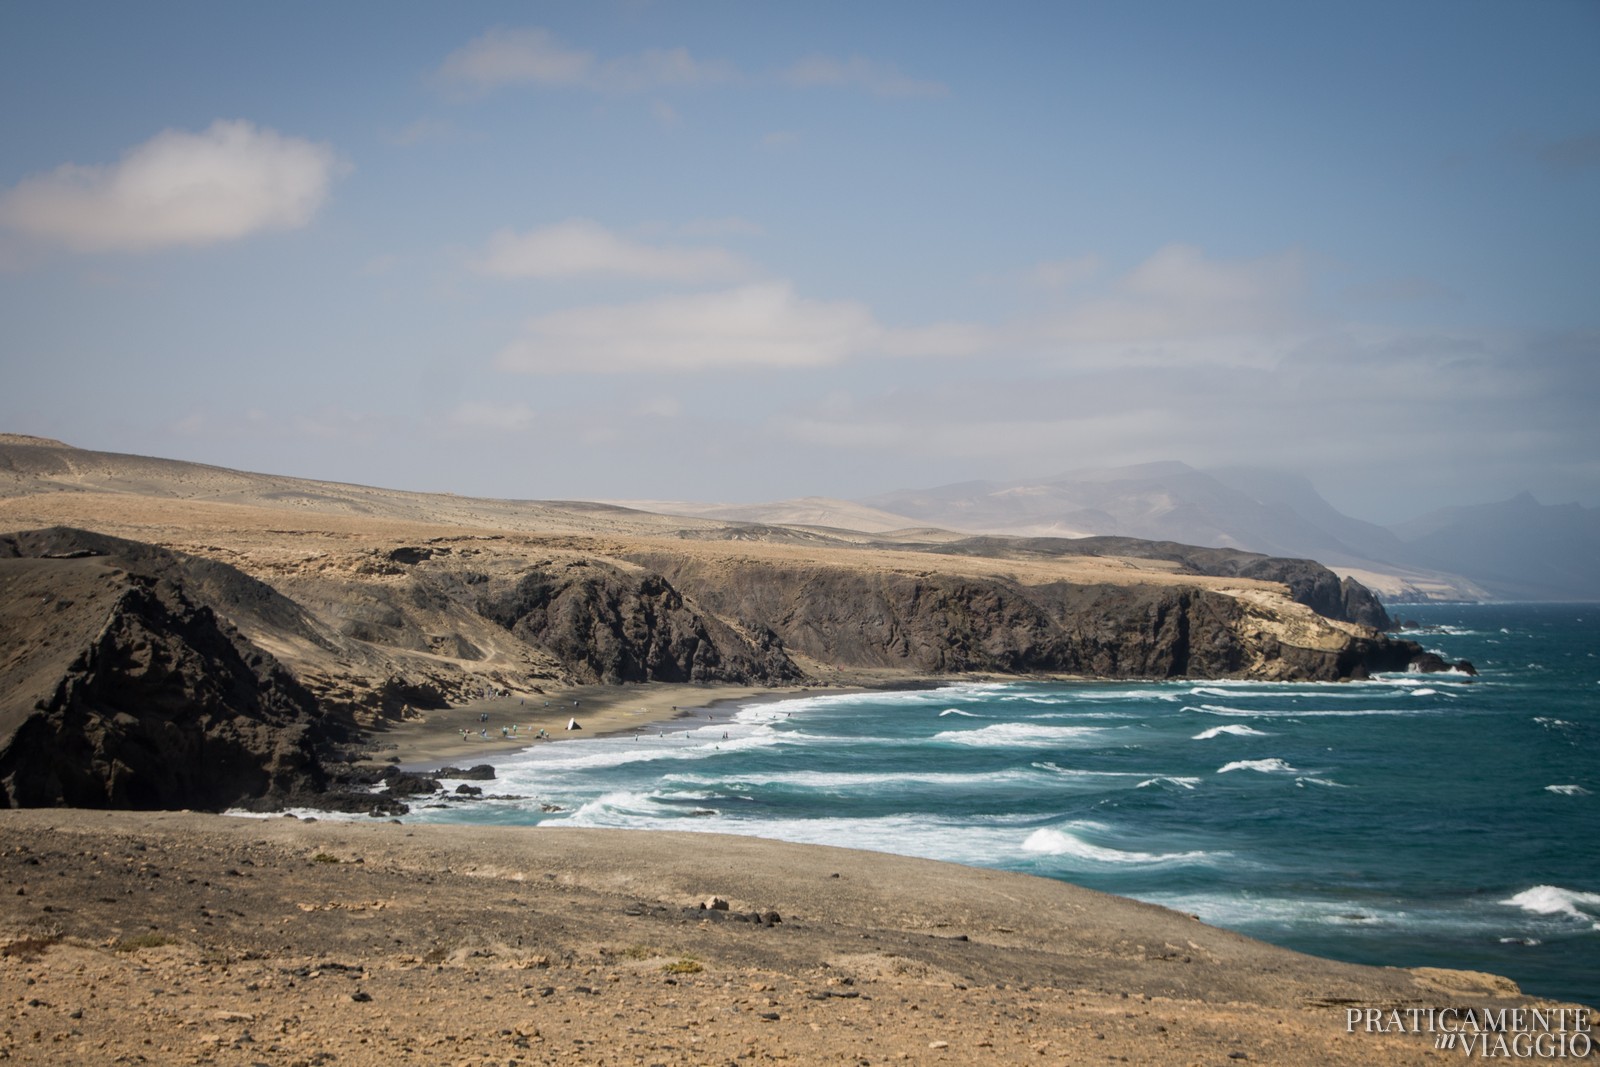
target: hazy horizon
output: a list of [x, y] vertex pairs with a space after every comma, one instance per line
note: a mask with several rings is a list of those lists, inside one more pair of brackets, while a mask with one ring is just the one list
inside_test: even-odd
[[750, 502], [812, 496], [852, 499], [973, 480], [1005, 482], [1153, 461], [1265, 467], [1305, 475], [1339, 511], [1380, 524], [1531, 492], [1541, 503], [1600, 506], [1600, 96], [1600, 7], [1588, 3], [1084, 4], [685, 5], [624, 0], [591, 4], [12, 5], [1, 10], [0, 309], [0, 428], [78, 445], [306, 478], [514, 499], [667, 499]]

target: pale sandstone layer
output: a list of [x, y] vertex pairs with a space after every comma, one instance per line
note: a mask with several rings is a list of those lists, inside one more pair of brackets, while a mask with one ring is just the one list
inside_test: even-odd
[[[1461, 1052], [1434, 1051], [1432, 1038], [1346, 1032], [1351, 1009], [1530, 1005], [1507, 980], [1454, 972], [1413, 972], [1340, 964], [1275, 948], [1168, 911], [1038, 878], [884, 855], [700, 834], [259, 820], [192, 814], [39, 810], [0, 812], [0, 1060], [22, 1064], [568, 1064], [929, 1063], [1344, 1064], [1453, 1062]], [[698, 910], [712, 896], [728, 901], [727, 913]]]

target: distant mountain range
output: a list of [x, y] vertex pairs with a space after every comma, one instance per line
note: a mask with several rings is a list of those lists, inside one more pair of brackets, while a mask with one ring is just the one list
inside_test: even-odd
[[851, 502], [812, 498], [753, 505], [711, 505], [658, 501], [628, 503], [661, 512], [727, 520], [835, 527], [881, 533], [902, 528], [933, 527], [972, 533], [1040, 537], [1123, 536], [1313, 559], [1365, 583], [1393, 603], [1433, 600], [1600, 600], [1600, 510], [1575, 505], [1542, 505], [1527, 493], [1502, 503], [1447, 508], [1389, 528], [1339, 513], [1306, 478], [1263, 469], [1236, 467], [1202, 470], [1174, 461], [1121, 467], [1080, 469], [1037, 481], [967, 482], [927, 489], [898, 491]]

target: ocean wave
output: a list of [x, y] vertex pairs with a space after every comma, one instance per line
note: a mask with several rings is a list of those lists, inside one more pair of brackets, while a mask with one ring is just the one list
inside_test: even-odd
[[940, 717], [953, 715], [973, 718], [984, 717], [974, 713], [954, 708], [949, 708], [939, 712]]
[[1080, 700], [1093, 701], [1154, 700], [1166, 702], [1175, 702], [1182, 698], [1179, 694], [1169, 690], [1157, 689], [1087, 689], [1076, 694]]
[[1539, 885], [1520, 892], [1499, 903], [1539, 915], [1563, 916], [1592, 924], [1593, 929], [1600, 930], [1600, 893], [1585, 892], [1547, 885]]
[[1439, 708], [1400, 708], [1332, 709], [1244, 709], [1221, 705], [1205, 704], [1199, 706], [1185, 705], [1181, 711], [1234, 717], [1277, 719], [1330, 718], [1379, 716], [1392, 716], [1396, 717], [1434, 715], [1445, 713]]
[[1302, 788], [1307, 784], [1333, 788], [1350, 788], [1343, 784], [1332, 780], [1321, 778], [1308, 776], [1296, 777], [1296, 786]]
[[1000, 723], [974, 730], [943, 731], [933, 736], [932, 741], [983, 747], [1050, 747], [1074, 743], [1091, 743], [1116, 728], [1079, 726], [1043, 726], [1020, 723]]
[[1590, 791], [1577, 784], [1552, 784], [1544, 787], [1546, 791], [1565, 796], [1585, 796], [1592, 795]]
[[1298, 773], [1297, 769], [1292, 766], [1282, 759], [1274, 757], [1261, 759], [1234, 761], [1226, 764], [1218, 769], [1216, 773], [1227, 773], [1238, 770], [1249, 770], [1264, 773]]
[[1123, 778], [1140, 777], [1147, 772], [1110, 771], [1078, 769], [1062, 767], [1052, 762], [1046, 761], [1038, 761], [1030, 764], [1031, 767], [1069, 778]]
[[1171, 787], [1176, 787], [1188, 790], [1194, 790], [1201, 780], [1197, 777], [1175, 776], [1158, 776], [1139, 782], [1136, 788], [1145, 788], [1165, 785]]
[[1042, 828], [1031, 833], [1021, 845], [1023, 852], [1055, 856], [1070, 856], [1078, 859], [1109, 864], [1151, 864], [1204, 861], [1212, 858], [1213, 854], [1202, 851], [1193, 851], [1177, 853], [1154, 853], [1117, 849], [1093, 844], [1063, 829]]
[[1194, 736], [1191, 740], [1209, 740], [1223, 735], [1242, 736], [1272, 736], [1267, 733], [1244, 725], [1231, 724], [1209, 728]]
[[1036, 782], [1046, 777], [1038, 770], [1016, 768], [989, 772], [838, 772], [802, 770], [784, 771], [736, 772], [725, 775], [691, 773], [673, 773], [660, 779], [663, 784], [696, 786], [719, 789], [747, 789], [765, 786], [783, 786], [856, 795], [897, 787], [922, 786], [987, 788], [998, 784]]

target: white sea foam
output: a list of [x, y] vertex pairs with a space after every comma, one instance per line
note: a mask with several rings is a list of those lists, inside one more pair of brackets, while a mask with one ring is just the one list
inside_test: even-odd
[[1070, 856], [1078, 859], [1107, 864], [1152, 864], [1202, 861], [1211, 858], [1211, 854], [1201, 851], [1174, 853], [1153, 853], [1111, 848], [1091, 843], [1066, 830], [1051, 828], [1041, 828], [1030, 834], [1020, 847], [1024, 852], [1056, 856]]
[[1116, 728], [1077, 726], [1045, 726], [1023, 723], [1000, 723], [974, 730], [957, 730], [940, 732], [933, 737], [934, 741], [982, 747], [1053, 747], [1065, 744], [1093, 743]]
[[1145, 772], [1112, 771], [1090, 770], [1062, 767], [1052, 762], [1046, 761], [1039, 761], [1029, 765], [1034, 768], [1050, 772], [1052, 774], [1072, 778], [1090, 779], [1095, 778], [1130, 778], [1143, 776]]
[[1412, 696], [1431, 696], [1438, 695], [1438, 690], [1427, 687], [1420, 687], [1409, 690]]
[[1586, 796], [1591, 795], [1590, 791], [1577, 784], [1553, 784], [1545, 786], [1545, 790], [1556, 794], [1568, 796]]
[[1160, 786], [1165, 786], [1181, 788], [1187, 790], [1194, 790], [1201, 780], [1197, 777], [1175, 776], [1160, 776], [1147, 779], [1138, 783], [1137, 788], [1144, 788]]
[[971, 712], [953, 708], [949, 708], [939, 712], [940, 717], [948, 716], [952, 715], [977, 718], [981, 716]]
[[689, 772], [669, 774], [660, 779], [663, 784], [690, 785], [728, 790], [749, 789], [764, 786], [785, 786], [852, 795], [859, 795], [866, 792], [921, 785], [947, 787], [989, 788], [1002, 783], [1042, 782], [1046, 776], [1036, 769], [1011, 769], [991, 772], [833, 772], [808, 770], [745, 772], [722, 775]]
[[1349, 788], [1343, 784], [1329, 779], [1308, 776], [1296, 777], [1296, 786], [1302, 788], [1307, 784], [1315, 785], [1334, 788]]
[[1157, 700], [1165, 702], [1174, 702], [1180, 699], [1180, 694], [1170, 690], [1156, 689], [1098, 689], [1090, 688], [1077, 693], [1080, 700], [1087, 701]]
[[1230, 724], [1206, 729], [1192, 738], [1194, 740], [1209, 740], [1223, 735], [1242, 736], [1271, 736], [1266, 733], [1244, 725]]
[[1279, 758], [1275, 758], [1235, 761], [1226, 764], [1218, 769], [1218, 774], [1241, 770], [1249, 770], [1264, 773], [1298, 773], [1296, 768]]
[[1415, 708], [1321, 709], [1258, 709], [1250, 710], [1221, 705], [1206, 704], [1197, 706], [1187, 705], [1180, 709], [1185, 712], [1196, 712], [1223, 716], [1276, 719], [1331, 718], [1377, 716], [1418, 716], [1444, 714], [1441, 710], [1433, 708]]
[[1600, 893], [1583, 892], [1549, 885], [1539, 885], [1523, 891], [1499, 903], [1541, 915], [1562, 916], [1589, 923], [1595, 930], [1600, 930]]

